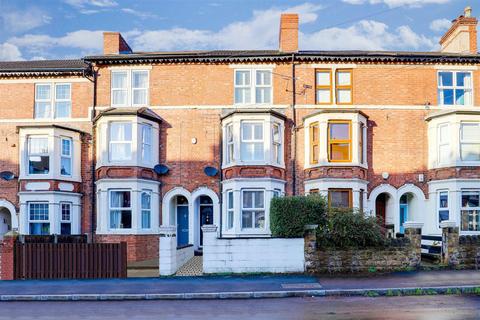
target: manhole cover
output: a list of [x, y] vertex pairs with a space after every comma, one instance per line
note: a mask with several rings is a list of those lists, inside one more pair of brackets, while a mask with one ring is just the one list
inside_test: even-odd
[[287, 289], [318, 289], [323, 287], [318, 283], [289, 283], [287, 284], [281, 284], [282, 288]]

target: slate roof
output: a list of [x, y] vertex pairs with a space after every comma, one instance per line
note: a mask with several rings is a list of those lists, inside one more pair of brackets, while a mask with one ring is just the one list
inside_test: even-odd
[[82, 75], [90, 70], [89, 64], [80, 59], [76, 59], [74, 60], [46, 60], [24, 61], [0, 61], [0, 76], [46, 76], [69, 75]]
[[145, 107], [140, 108], [122, 107], [117, 108], [109, 108], [100, 112], [93, 121], [95, 122], [102, 117], [106, 116], [125, 115], [133, 115], [157, 122], [161, 122], [162, 119], [153, 111]]

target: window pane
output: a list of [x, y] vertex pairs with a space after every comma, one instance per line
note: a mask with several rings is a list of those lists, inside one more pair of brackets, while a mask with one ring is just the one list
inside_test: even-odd
[[131, 159], [131, 155], [132, 153], [131, 148], [131, 144], [129, 143], [114, 143], [110, 145], [110, 160], [115, 161], [126, 161]]
[[56, 102], [55, 105], [55, 117], [58, 118], [66, 118], [70, 117], [71, 107], [71, 102], [67, 101], [63, 101], [65, 102]]
[[49, 235], [50, 233], [50, 224], [48, 223], [30, 223], [30, 235]]
[[439, 207], [442, 208], [448, 208], [448, 192], [440, 192], [439, 201]]
[[440, 210], [439, 213], [439, 223], [441, 223], [443, 221], [449, 220], [449, 210]]
[[147, 88], [148, 86], [148, 72], [146, 71], [133, 71], [132, 74], [132, 88]]
[[125, 90], [114, 90], [112, 93], [113, 97], [112, 100], [112, 104], [117, 105], [123, 105], [127, 104], [127, 91]]
[[461, 140], [464, 141], [480, 141], [480, 124], [476, 123], [462, 123], [461, 126]]
[[243, 194], [243, 208], [253, 208], [253, 193], [255, 192], [249, 191], [244, 191]]
[[35, 96], [36, 100], [47, 100], [51, 99], [51, 86], [48, 84], [44, 84], [46, 85], [36, 85], [36, 91]]
[[269, 71], [256, 71], [256, 85], [267, 85], [267, 86], [271, 85], [271, 72]]
[[249, 211], [242, 211], [242, 228], [252, 228], [253, 226], [253, 212]]
[[467, 144], [463, 143], [462, 145], [461, 143], [461, 159], [465, 161], [480, 161], [480, 143], [476, 144]]
[[134, 90], [133, 91], [133, 104], [138, 105], [146, 105], [147, 103], [147, 89], [136, 89]]
[[48, 203], [30, 203], [29, 206], [29, 219], [32, 220], [36, 221], [49, 220], [49, 208]]
[[58, 84], [57, 83], [55, 93], [57, 101], [58, 100], [70, 100], [70, 85], [68, 84]]
[[52, 116], [51, 113], [51, 103], [49, 102], [36, 102], [35, 105], [35, 118], [49, 118]]
[[150, 218], [150, 211], [142, 210], [141, 224], [143, 229], [149, 229], [151, 227]]
[[49, 172], [49, 157], [47, 156], [30, 156], [29, 159], [29, 174], [48, 174]]
[[61, 223], [61, 235], [70, 235], [71, 233], [71, 223]]
[[62, 215], [61, 220], [64, 221], [70, 221], [71, 213], [71, 205], [68, 203], [62, 203], [61, 206], [61, 213]]
[[330, 73], [331, 72], [325, 71], [317, 71], [316, 76], [316, 85], [319, 86], [328, 86], [331, 84]]
[[242, 139], [245, 140], [251, 140], [253, 137], [253, 124], [245, 123], [243, 123], [242, 128]]
[[250, 85], [250, 71], [246, 70], [244, 71], [236, 71], [235, 76], [235, 85], [244, 86]]
[[235, 103], [250, 103], [251, 101], [251, 93], [250, 88], [235, 88]]
[[256, 88], [256, 103], [270, 103], [271, 101], [271, 89], [269, 88], [265, 88], [261, 87], [263, 88]]
[[474, 207], [478, 207], [480, 206], [479, 199], [480, 193], [478, 192], [462, 192], [462, 206], [463, 208]]
[[30, 137], [28, 140], [29, 154], [48, 154], [48, 138], [44, 137]]
[[263, 124], [260, 124], [258, 123], [253, 125], [254, 129], [254, 139], [257, 140], [263, 140]]
[[347, 85], [345, 86], [351, 85], [351, 73], [347, 71], [337, 71], [337, 85], [342, 85], [340, 86]]
[[455, 104], [458, 105], [464, 105], [465, 103], [465, 97], [464, 99], [465, 90], [461, 89], [457, 89], [456, 91], [455, 89], [455, 96], [456, 96], [455, 100]]
[[280, 142], [280, 129], [279, 125], [274, 124], [272, 128], [273, 134], [273, 141], [276, 142]]
[[61, 154], [66, 156], [70, 156], [71, 154], [71, 140], [69, 139], [63, 139], [61, 140], [62, 144]]
[[127, 72], [112, 72], [112, 88], [120, 89], [121, 88], [126, 89], [127, 87]]
[[337, 103], [350, 103], [352, 102], [351, 95], [351, 90], [347, 89], [338, 89], [337, 92]]
[[349, 144], [347, 143], [343, 143], [341, 144], [331, 144], [330, 147], [330, 160], [338, 160], [336, 161], [343, 160], [348, 161], [349, 159]]
[[331, 207], [340, 208], [346, 208], [350, 207], [350, 192], [347, 190], [338, 190], [334, 191], [329, 191], [330, 197], [330, 205]]
[[151, 207], [151, 197], [149, 193], [145, 192], [143, 192], [141, 198], [141, 208], [144, 209], [150, 209]]
[[453, 105], [454, 103], [454, 90], [452, 89], [444, 89], [443, 91], [442, 89], [443, 100], [444, 101], [442, 101], [444, 105]]
[[113, 141], [123, 141], [128, 142], [132, 140], [132, 127], [131, 123], [126, 123], [112, 122], [110, 125], [110, 140]]
[[457, 86], [471, 88], [471, 77], [469, 72], [457, 72]]
[[61, 175], [71, 175], [71, 158], [69, 158], [61, 157]]
[[453, 86], [453, 73], [451, 72], [440, 72], [439, 75], [439, 85], [442, 86]]
[[255, 228], [264, 228], [265, 222], [265, 212], [263, 211], [257, 211], [255, 214]]
[[330, 103], [331, 101], [330, 90], [328, 89], [319, 89], [318, 91], [317, 89], [316, 100], [317, 98], [317, 103]]
[[264, 206], [264, 192], [262, 191], [255, 191], [254, 194], [255, 201], [254, 202], [255, 208], [263, 208]]
[[130, 192], [128, 191], [112, 191], [110, 194], [110, 207], [113, 208], [129, 208], [130, 206]]
[[464, 231], [480, 231], [480, 210], [462, 210], [461, 213], [461, 230]]
[[228, 192], [228, 203], [227, 205], [228, 209], [233, 209], [234, 206], [233, 201], [233, 194], [234, 196], [233, 192]]
[[349, 133], [350, 124], [346, 123], [331, 123], [329, 124], [330, 132], [330, 139], [337, 140], [347, 140], [350, 138]]

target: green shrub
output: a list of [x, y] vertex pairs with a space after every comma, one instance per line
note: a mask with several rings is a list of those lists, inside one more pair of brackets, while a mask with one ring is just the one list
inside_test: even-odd
[[294, 237], [303, 237], [305, 225], [311, 224], [324, 225], [326, 222], [326, 198], [320, 195], [309, 195], [307, 196], [293, 196], [277, 198], [272, 199], [270, 207], [270, 226], [272, 234], [275, 237], [293, 238]]
[[371, 216], [367, 216], [362, 212], [351, 209], [329, 209], [325, 224], [320, 224], [317, 233], [317, 239], [319, 247], [332, 247], [340, 249], [354, 247], [359, 248], [385, 246], [385, 237], [381, 226], [377, 218]]

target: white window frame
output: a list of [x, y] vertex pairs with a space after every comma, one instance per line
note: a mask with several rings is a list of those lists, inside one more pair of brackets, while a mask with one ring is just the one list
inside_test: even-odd
[[[71, 177], [72, 176], [73, 168], [73, 139], [69, 137], [64, 137], [62, 136], [60, 140], [60, 175], [63, 176]], [[70, 163], [70, 171], [72, 171], [68, 174], [62, 174], [62, 159], [67, 159]], [[69, 141], [69, 155], [65, 155], [63, 151], [63, 141]]]
[[[264, 189], [252, 189], [249, 188], [245, 189], [241, 189], [241, 201], [240, 220], [241, 230], [265, 230], [267, 216], [266, 211], [266, 203], [265, 205], [266, 197], [266, 190]], [[263, 206], [260, 208], [253, 207], [249, 208], [245, 208], [244, 206], [244, 202], [243, 200], [245, 191], [246, 192], [262, 192], [263, 194]], [[252, 216], [252, 227], [244, 227], [243, 224], [243, 215], [244, 211], [246, 211], [251, 212]], [[264, 226], [263, 228], [259, 227], [255, 227], [256, 215], [257, 210], [258, 211], [263, 211], [264, 217]], [[252, 198], [252, 204], [255, 205], [255, 193], [253, 193]]]
[[462, 162], [478, 162], [480, 159], [478, 160], [467, 160], [462, 158], [462, 146], [465, 145], [479, 145], [480, 147], [480, 134], [476, 140], [464, 140], [462, 139], [463, 127], [464, 124], [475, 124], [479, 129], [480, 131], [480, 122], [468, 121], [462, 121], [460, 122], [459, 141], [459, 155]]
[[[133, 156], [133, 148], [134, 134], [135, 136], [134, 130], [134, 126], [132, 122], [128, 121], [111, 121], [113, 122], [109, 122], [108, 129], [108, 151], [109, 161], [115, 163], [128, 162], [132, 160]], [[126, 140], [112, 140], [112, 134], [111, 130], [112, 124], [126, 124], [130, 125], [131, 138], [132, 139], [128, 141]], [[130, 144], [130, 157], [127, 159], [113, 159], [112, 154], [112, 144]]]
[[[441, 230], [440, 225], [440, 211], [448, 211], [449, 217], [450, 218], [446, 220], [450, 220], [451, 218], [450, 201], [450, 197], [449, 190], [447, 189], [443, 189], [441, 190], [437, 190], [437, 195], [438, 193], [437, 200], [437, 222], [439, 223], [439, 227]], [[441, 197], [443, 193], [443, 196], [446, 192], [447, 200], [447, 207], [441, 207]]]
[[[227, 216], [226, 214], [227, 221], [226, 226], [226, 230], [231, 230], [234, 228], [235, 222], [235, 195], [233, 190], [227, 190], [226, 193], [227, 198], [226, 196], [227, 203], [226, 208]], [[231, 196], [231, 204], [230, 201], [230, 194]]]
[[[265, 121], [243, 120], [240, 125], [240, 158], [242, 162], [264, 162], [265, 160]], [[253, 145], [262, 143], [262, 159], [249, 159], [245, 158], [245, 156], [242, 152], [242, 146], [245, 144]], [[255, 139], [255, 132], [256, 131], [252, 130], [252, 138], [245, 140], [243, 134], [245, 124], [251, 125], [260, 124], [262, 127], [262, 139]]]
[[[153, 129], [152, 125], [145, 123], [141, 123], [141, 142], [140, 140], [141, 148], [141, 159], [144, 164], [149, 164], [152, 162], [153, 152]], [[146, 141], [145, 136], [145, 130], [149, 130], [149, 141]], [[148, 149], [149, 159], [145, 158], [145, 151]], [[133, 141], [133, 136], [132, 139]]]
[[[28, 234], [30, 234], [30, 225], [33, 223], [39, 223], [43, 224], [44, 223], [48, 223], [49, 225], [49, 231], [48, 235], [52, 233], [52, 224], [50, 221], [50, 214], [51, 216], [49, 202], [45, 201], [30, 201], [26, 203], [28, 204], [27, 205], [28, 211], [27, 209], [28, 221]], [[31, 219], [31, 205], [36, 205], [34, 204], [39, 204], [46, 205], [47, 209], [47, 214], [48, 216], [46, 220], [44, 219], [41, 220]]]
[[[445, 160], [446, 161], [442, 161], [441, 152], [441, 147], [446, 147], [449, 152], [451, 152], [450, 145], [450, 124], [448, 123], [442, 123], [438, 125], [437, 130], [437, 138], [438, 136], [437, 143], [437, 150], [438, 164], [441, 165], [446, 164], [450, 162], [450, 157]], [[442, 141], [441, 138], [441, 131], [443, 127], [447, 127], [447, 136], [446, 141]]]
[[[473, 101], [474, 99], [474, 93], [473, 74], [471, 71], [461, 70], [439, 70], [437, 73], [437, 78], [438, 104], [442, 106], [471, 106], [475, 103]], [[470, 87], [460, 87], [456, 85], [457, 81], [457, 73], [469, 73], [471, 81]], [[456, 104], [456, 90], [464, 90], [466, 95], [468, 90], [470, 97], [470, 101], [464, 101], [467, 103], [461, 104]], [[440, 73], [452, 73], [452, 86], [440, 86]], [[453, 90], [453, 104], [444, 104], [443, 90]]]
[[[283, 158], [282, 149], [282, 127], [279, 123], [275, 122], [274, 121], [271, 125], [272, 137], [271, 136], [272, 144], [272, 162], [278, 165], [282, 165], [282, 156]], [[276, 126], [278, 129], [278, 140], [275, 140], [275, 137], [274, 130]]]
[[[110, 90], [111, 102], [111, 106], [116, 107], [125, 107], [132, 106], [136, 107], [145, 106], [149, 106], [150, 71], [147, 69], [136, 69], [132, 70], [124, 69], [120, 69], [116, 70], [111, 70]], [[133, 86], [133, 73], [137, 73], [144, 72], [147, 74], [147, 87], [135, 88]], [[126, 82], [126, 88], [113, 88], [113, 75], [116, 73], [125, 73], [127, 77]], [[133, 104], [133, 98], [134, 94], [132, 93], [136, 90], [145, 90], [146, 98], [146, 104]], [[114, 103], [113, 98], [114, 97], [113, 92], [115, 91], [126, 91], [126, 99], [125, 103]]]
[[[109, 189], [108, 192], [108, 229], [111, 230], [132, 230], [133, 228], [133, 219], [134, 221], [133, 212], [133, 207], [132, 205], [134, 200], [133, 199], [134, 194], [131, 189]], [[113, 228], [111, 225], [111, 214], [113, 210], [121, 211], [125, 211], [130, 210], [131, 214], [131, 227], [129, 228], [123, 228], [121, 227], [117, 228]], [[111, 197], [113, 192], [129, 192], [130, 194], [130, 206], [128, 207], [112, 207], [111, 204]]]
[[[70, 202], [63, 201], [59, 203], [60, 213], [60, 234], [62, 229], [61, 224], [65, 223], [69, 223], [70, 225], [70, 234], [72, 234], [72, 214], [73, 214], [72, 210], [73, 204]], [[69, 219], [67, 220], [64, 219], [63, 214], [63, 206], [66, 205], [69, 207]]]
[[[145, 189], [141, 191], [140, 195], [140, 199], [139, 203], [140, 207], [140, 229], [147, 230], [152, 228], [152, 190], [149, 190]], [[149, 204], [149, 208], [143, 208], [143, 205], [142, 200], [143, 194], [147, 194], [150, 199]], [[144, 213], [148, 213], [148, 217], [149, 225], [148, 227], [144, 227], [143, 224], [143, 219]]]
[[[35, 86], [34, 101], [35, 99], [34, 108], [34, 119], [67, 119], [71, 118], [72, 110], [72, 98], [71, 100], [72, 92], [72, 87], [70, 83], [59, 82], [61, 83], [36, 83]], [[66, 117], [57, 117], [57, 110], [56, 103], [58, 102], [69, 102], [69, 115]], [[49, 102], [49, 117], [38, 117], [37, 108], [37, 102]], [[69, 99], [57, 99], [56, 96], [57, 86], [61, 85], [69, 87]], [[37, 88], [40, 86], [49, 86], [50, 90], [50, 99], [37, 99]]]
[[[50, 174], [52, 169], [51, 158], [51, 154], [49, 142], [49, 137], [46, 135], [28, 135], [27, 138], [27, 144], [26, 153], [27, 151], [26, 160], [26, 172], [28, 176], [35, 176], [48, 175]], [[49, 167], [49, 171], [46, 173], [31, 173], [30, 170], [30, 157], [32, 157], [33, 156], [48, 156]], [[31, 141], [32, 138], [36, 139], [41, 138], [46, 140], [47, 142], [47, 152], [45, 153], [30, 153], [30, 149]]]
[[480, 230], [480, 229], [476, 231], [474, 230], [463, 230], [462, 227], [463, 227], [462, 222], [462, 217], [463, 211], [479, 211], [479, 215], [480, 213], [480, 205], [479, 203], [479, 207], [463, 207], [462, 205], [462, 201], [463, 193], [469, 192], [478, 193], [480, 198], [480, 189], [462, 189], [460, 193], [460, 232], [465, 234], [466, 233], [472, 233], [477, 234]]
[[[239, 105], [245, 105], [258, 104], [262, 105], [267, 104], [273, 104], [273, 73], [271, 69], [267, 68], [242, 68], [240, 69], [234, 69], [234, 100], [234, 104]], [[264, 102], [257, 102], [256, 91], [257, 87], [260, 88], [270, 88], [270, 101]], [[270, 73], [270, 85], [257, 85], [256, 83], [257, 71], [265, 71]], [[250, 89], [250, 101], [237, 102], [236, 95], [236, 90], [235, 90], [239, 88], [244, 89]], [[249, 72], [250, 85], [237, 85], [235, 79], [236, 81], [236, 76], [237, 72]], [[243, 101], [245, 97], [241, 97]]]
[[[234, 128], [233, 123], [230, 123], [225, 126], [226, 151], [226, 154], [225, 163], [228, 164], [235, 162], [235, 145]], [[229, 132], [230, 134], [231, 140], [229, 140]]]

